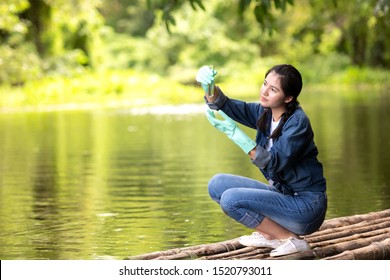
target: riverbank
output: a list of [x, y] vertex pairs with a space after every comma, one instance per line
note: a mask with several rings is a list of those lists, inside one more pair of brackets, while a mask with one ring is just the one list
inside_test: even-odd
[[[142, 73], [132, 70], [125, 70], [111, 71], [86, 72], [72, 77], [47, 77], [40, 80], [31, 81], [22, 86], [1, 85], [0, 90], [0, 113], [40, 111], [73, 110], [88, 110], [102, 108], [130, 108], [152, 106], [203, 103], [202, 90], [195, 80], [188, 78], [186, 83], [152, 74]], [[345, 91], [350, 91], [351, 87], [358, 91], [389, 92], [390, 84], [386, 77], [386, 73], [349, 70], [344, 73], [329, 78], [327, 82], [316, 82], [310, 81], [304, 85], [304, 92], [321, 91], [333, 92], [338, 95]], [[256, 100], [261, 78], [253, 74], [245, 75], [226, 81], [217, 80], [218, 85], [226, 92], [236, 98], [252, 99]], [[375, 75], [375, 79], [370, 78]]]
[[46, 78], [39, 80], [31, 81], [20, 87], [2, 86], [0, 89], [0, 109], [2, 112], [25, 111], [84, 109], [88, 109], [101, 107], [140, 106], [166, 103], [167, 104], [177, 103], [183, 100], [186, 102], [196, 102], [195, 86], [186, 86], [162, 78], [156, 75], [139, 73], [129, 70], [127, 71], [112, 71], [90, 72], [71, 77], [58, 77]]
[[[42, 111], [71, 110], [84, 110], [112, 108], [134, 108], [167, 105], [190, 104], [203, 103], [203, 92], [199, 84], [194, 80], [185, 84], [175, 80], [161, 77], [153, 74], [141, 73], [131, 70], [124, 71], [112, 71], [90, 72], [72, 77], [53, 77], [29, 82], [22, 86], [13, 87], [3, 85], [0, 89], [0, 113]], [[249, 92], [256, 92], [256, 85], [251, 83], [242, 84], [239, 90], [235, 89], [234, 82], [220, 83], [224, 88], [234, 90], [236, 95], [241, 97]]]

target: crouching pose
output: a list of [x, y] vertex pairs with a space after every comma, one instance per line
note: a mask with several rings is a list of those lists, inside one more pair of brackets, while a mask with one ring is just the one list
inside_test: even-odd
[[[269, 255], [274, 256], [286, 255], [310, 249], [309, 245], [301, 236], [315, 232], [324, 221], [327, 208], [326, 183], [323, 173], [323, 165], [317, 160], [318, 151], [314, 141], [314, 134], [308, 118], [297, 100], [302, 88], [302, 76], [296, 68], [287, 64], [273, 66], [267, 73], [260, 90], [259, 102], [252, 103], [231, 99], [224, 94], [219, 87], [214, 85], [215, 70], [207, 66], [200, 68], [196, 77], [205, 91], [205, 100], [210, 108], [205, 115], [213, 126], [224, 133], [248, 155], [252, 163], [259, 168], [269, 183], [267, 184], [245, 177], [229, 174], [217, 174], [208, 182], [209, 193], [212, 199], [218, 203], [226, 214], [247, 227], [255, 230], [252, 235], [239, 237], [240, 243], [246, 246], [268, 247], [273, 249]], [[256, 130], [257, 134], [255, 141], [250, 138], [238, 127], [236, 122]], [[217, 110], [222, 119], [216, 117], [213, 110]]]

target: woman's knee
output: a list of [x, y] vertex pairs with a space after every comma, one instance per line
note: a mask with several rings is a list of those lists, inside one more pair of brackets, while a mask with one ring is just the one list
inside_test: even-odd
[[246, 205], [246, 199], [241, 199], [240, 196], [241, 189], [228, 189], [223, 193], [220, 201], [220, 205], [225, 214], [226, 214], [240, 223], [244, 225], [249, 228], [255, 228], [260, 223], [263, 218], [260, 214], [250, 209], [249, 205]]
[[235, 210], [235, 209], [234, 205], [237, 200], [236, 190], [232, 189], [228, 189], [222, 193], [220, 200], [220, 205], [224, 212], [227, 213], [228, 213]]
[[226, 174], [218, 174], [216, 175], [215, 175], [209, 180], [208, 187], [209, 194], [211, 198], [219, 203], [219, 202], [224, 191], [225, 190]]

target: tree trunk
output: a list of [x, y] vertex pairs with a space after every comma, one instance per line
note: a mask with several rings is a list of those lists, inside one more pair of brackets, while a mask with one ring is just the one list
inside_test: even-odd
[[51, 20], [51, 7], [42, 0], [29, 0], [30, 6], [20, 17], [27, 20], [31, 23], [28, 34], [30, 38], [34, 43], [36, 47], [37, 51], [41, 57], [45, 57], [49, 53], [51, 48], [50, 39], [48, 32], [50, 30]]

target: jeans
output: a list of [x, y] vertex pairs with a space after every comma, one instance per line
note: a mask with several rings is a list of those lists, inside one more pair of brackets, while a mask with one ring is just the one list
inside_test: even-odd
[[252, 179], [240, 176], [227, 174], [217, 174], [209, 182], [208, 188], [211, 198], [218, 203], [227, 215], [249, 228], [255, 228], [267, 217], [290, 231], [298, 235], [305, 235], [313, 233], [320, 227], [324, 220], [327, 208], [327, 197], [325, 192], [312, 192], [308, 191], [296, 193], [293, 195], [286, 195], [281, 193], [274, 187]]

